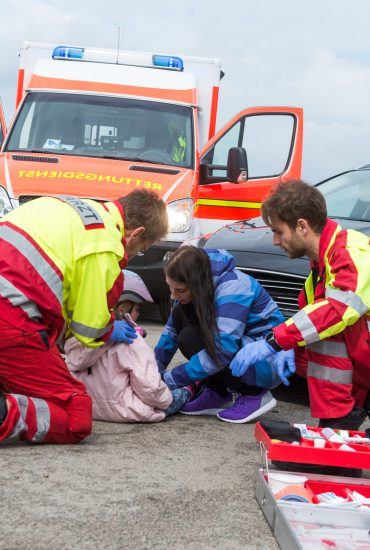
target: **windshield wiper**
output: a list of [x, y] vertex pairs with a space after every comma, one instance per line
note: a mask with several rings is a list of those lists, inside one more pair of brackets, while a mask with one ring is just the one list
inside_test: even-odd
[[122, 160], [136, 162], [152, 164], [163, 165], [164, 163], [159, 161], [155, 161], [143, 159], [144, 158], [134, 157], [127, 157], [108, 155], [104, 155], [100, 156], [99, 154], [99, 158], [109, 159], [116, 160]]

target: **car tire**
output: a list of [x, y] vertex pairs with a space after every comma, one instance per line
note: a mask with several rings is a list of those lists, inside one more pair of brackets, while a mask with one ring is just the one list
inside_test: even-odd
[[157, 303], [159, 307], [159, 309], [160, 319], [162, 323], [166, 324], [172, 308], [172, 303], [169, 297], [160, 297], [158, 298], [157, 299]]

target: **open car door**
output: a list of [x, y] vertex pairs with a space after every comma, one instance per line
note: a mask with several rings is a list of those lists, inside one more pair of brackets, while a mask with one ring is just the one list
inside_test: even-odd
[[6, 128], [4, 115], [1, 101], [0, 99], [0, 148], [2, 146], [6, 132]]
[[[259, 215], [261, 203], [276, 183], [301, 177], [303, 133], [303, 109], [290, 107], [258, 107], [243, 110], [224, 126], [204, 147], [200, 155], [200, 179], [199, 192], [195, 202], [196, 206], [195, 213], [203, 233], [213, 229], [212, 219], [219, 227], [221, 219], [225, 224], [235, 220], [249, 219]], [[232, 182], [230, 175], [230, 148], [238, 148], [239, 160], [245, 158], [244, 148], [246, 154], [246, 162], [241, 162], [239, 177]]]

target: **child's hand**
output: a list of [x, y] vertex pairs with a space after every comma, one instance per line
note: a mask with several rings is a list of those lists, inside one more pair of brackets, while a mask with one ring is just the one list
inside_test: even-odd
[[133, 343], [133, 340], [137, 338], [137, 334], [134, 328], [124, 321], [120, 320], [114, 320], [114, 326], [113, 331], [109, 340], [110, 343], [118, 342], [123, 343], [129, 344]]

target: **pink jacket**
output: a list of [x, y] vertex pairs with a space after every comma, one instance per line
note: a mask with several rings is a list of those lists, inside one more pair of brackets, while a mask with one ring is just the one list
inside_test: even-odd
[[105, 345], [99, 348], [89, 348], [80, 343], [73, 337], [67, 340], [65, 344], [66, 362], [69, 369], [76, 378], [84, 383], [93, 403], [93, 419], [116, 422], [159, 422], [165, 418], [164, 410], [172, 403], [172, 393], [161, 379], [153, 351], [139, 334], [131, 345], [119, 343]]

